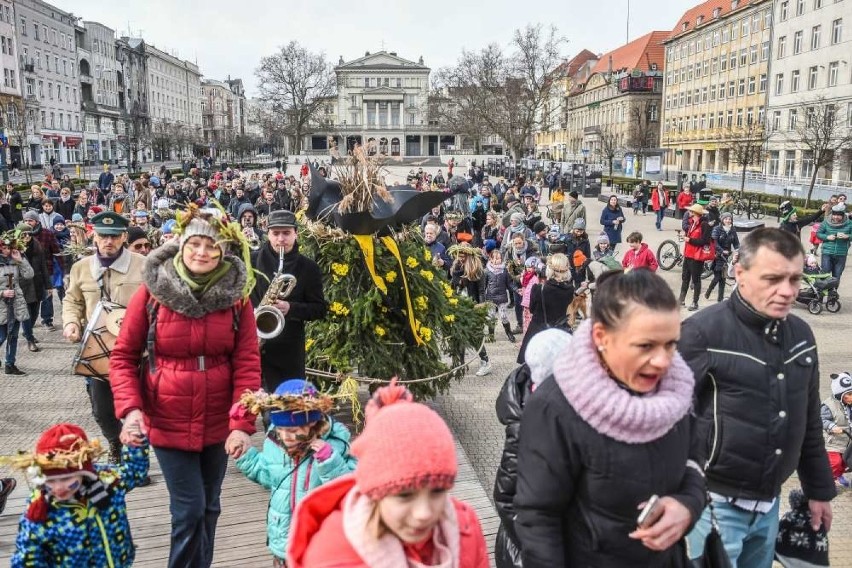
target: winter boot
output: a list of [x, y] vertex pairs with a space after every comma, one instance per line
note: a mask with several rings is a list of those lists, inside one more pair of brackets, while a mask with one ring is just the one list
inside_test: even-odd
[[503, 327], [508, 338], [511, 343], [515, 343], [516, 342], [516, 338], [513, 332], [509, 323], [505, 322], [504, 324], [503, 322]]

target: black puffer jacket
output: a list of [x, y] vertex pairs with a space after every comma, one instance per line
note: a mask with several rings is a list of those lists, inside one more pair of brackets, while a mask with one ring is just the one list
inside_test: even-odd
[[807, 498], [823, 501], [831, 500], [836, 493], [823, 441], [820, 414], [819, 372], [816, 343], [809, 326], [797, 316], [789, 315], [785, 320], [772, 320], [758, 313], [735, 291], [729, 300], [705, 309], [683, 322], [679, 350], [693, 371], [696, 379], [696, 412], [699, 418], [699, 438], [702, 443], [697, 454], [703, 464], [709, 461], [707, 478], [710, 491], [729, 497], [770, 501], [780, 494], [782, 484], [796, 470]]
[[505, 427], [505, 442], [500, 464], [496, 473], [493, 495], [496, 509], [501, 521], [496, 538], [494, 554], [497, 568], [520, 568], [522, 563], [518, 538], [515, 532], [515, 509], [513, 503], [516, 490], [517, 474], [518, 438], [522, 413], [528, 397], [531, 393], [531, 380], [530, 371], [527, 365], [522, 365], [511, 372], [500, 391], [495, 405], [498, 419]]
[[487, 263], [483, 276], [485, 280], [485, 300], [497, 304], [504, 304], [508, 302], [508, 293], [510, 289], [511, 279], [507, 269], [504, 267], [498, 272], [492, 272], [489, 268]]

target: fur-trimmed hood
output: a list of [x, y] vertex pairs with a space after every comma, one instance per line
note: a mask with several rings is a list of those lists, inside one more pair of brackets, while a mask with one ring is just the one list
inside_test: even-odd
[[177, 274], [173, 264], [173, 257], [179, 253], [179, 244], [174, 241], [155, 250], [147, 257], [143, 275], [143, 279], [151, 294], [158, 301], [170, 309], [191, 318], [200, 318], [207, 314], [231, 307], [242, 298], [242, 290], [246, 283], [247, 277], [246, 267], [241, 260], [233, 256], [227, 256], [227, 260], [231, 263], [233, 268], [198, 299], [194, 296], [187, 285]]

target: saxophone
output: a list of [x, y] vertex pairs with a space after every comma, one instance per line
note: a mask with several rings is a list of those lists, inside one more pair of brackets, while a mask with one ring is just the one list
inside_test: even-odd
[[258, 337], [262, 341], [274, 338], [281, 334], [285, 326], [285, 317], [275, 305], [277, 301], [286, 299], [292, 292], [297, 282], [295, 275], [283, 273], [284, 253], [283, 248], [279, 254], [279, 265], [262, 300], [254, 313]]

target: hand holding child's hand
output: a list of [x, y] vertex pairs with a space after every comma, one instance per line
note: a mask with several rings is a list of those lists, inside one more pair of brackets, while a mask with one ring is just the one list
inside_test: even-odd
[[332, 454], [332, 449], [331, 445], [321, 439], [317, 439], [311, 442], [310, 447], [314, 452], [314, 456], [317, 461], [322, 462], [328, 459]]

